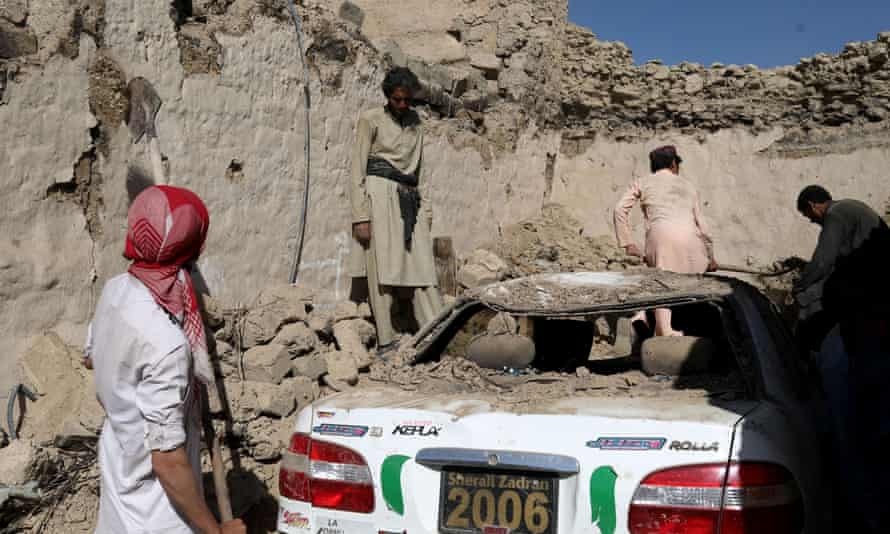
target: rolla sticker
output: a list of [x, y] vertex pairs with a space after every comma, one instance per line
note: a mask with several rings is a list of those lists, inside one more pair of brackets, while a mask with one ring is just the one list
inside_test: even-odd
[[669, 450], [676, 451], [684, 451], [701, 452], [718, 451], [719, 447], [719, 443], [717, 442], [708, 443], [688, 441], [672, 441], [669, 447]]

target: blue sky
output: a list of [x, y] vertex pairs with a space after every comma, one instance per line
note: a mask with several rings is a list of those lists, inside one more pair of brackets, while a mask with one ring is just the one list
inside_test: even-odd
[[668, 64], [676, 64], [685, 60], [708, 65], [716, 61], [727, 64], [753, 64], [763, 67], [796, 64], [801, 57], [807, 57], [819, 52], [838, 53], [846, 42], [873, 40], [879, 31], [890, 31], [890, 0], [681, 0], [667, 1], [645, 0], [569, 0], [569, 17], [572, 22], [590, 28], [601, 40], [621, 40], [630, 47], [638, 64], [657, 58]]

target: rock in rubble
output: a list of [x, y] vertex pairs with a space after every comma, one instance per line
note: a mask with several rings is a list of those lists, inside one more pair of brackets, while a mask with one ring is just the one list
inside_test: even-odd
[[248, 348], [271, 341], [284, 325], [307, 319], [306, 305], [311, 301], [311, 296], [305, 289], [298, 286], [284, 285], [267, 289], [261, 292], [255, 304], [246, 315], [244, 322], [244, 347]]
[[358, 313], [359, 317], [368, 321], [372, 320], [372, 311], [370, 306], [367, 302], [363, 302], [358, 305]]
[[271, 344], [253, 347], [244, 354], [244, 369], [245, 379], [254, 381], [279, 384], [291, 369], [291, 358], [287, 348], [279, 344]]
[[302, 376], [297, 377], [288, 379], [281, 385], [288, 387], [292, 392], [296, 400], [296, 411], [301, 410], [320, 397], [320, 387], [317, 380]]
[[330, 336], [332, 331], [332, 327], [334, 323], [334, 315], [316, 308], [311, 311], [308, 317], [307, 322], [310, 329], [319, 334], [325, 336]]
[[101, 431], [105, 415], [104, 410], [97, 400], [94, 376], [90, 373], [85, 376], [80, 387], [79, 397], [71, 404], [72, 408], [71, 412], [63, 419], [54, 439], [54, 443], [57, 447], [64, 448], [71, 446], [81, 441], [95, 439]]
[[26, 385], [39, 395], [46, 395], [69, 380], [70, 373], [74, 368], [72, 360], [77, 357], [70, 354], [69, 348], [56, 333], [50, 332], [37, 338], [20, 360], [20, 366]]
[[78, 440], [95, 438], [103, 423], [104, 413], [97, 400], [92, 373], [81, 365], [82, 353], [64, 343], [57, 334], [51, 332], [37, 338], [19, 362], [25, 383], [39, 395], [37, 402], [29, 402], [21, 427], [21, 436], [41, 442], [53, 441], [58, 446], [64, 447]]
[[297, 322], [291, 324], [285, 325], [274, 339], [273, 343], [285, 346], [292, 357], [297, 357], [312, 352], [317, 347], [319, 342], [318, 337], [312, 329], [302, 322]]
[[41, 455], [46, 454], [29, 439], [18, 439], [0, 451], [0, 485], [21, 485], [29, 480], [36, 465], [40, 463]]
[[360, 369], [369, 367], [371, 363], [371, 357], [367, 349], [375, 337], [375, 331], [373, 325], [362, 319], [350, 319], [352, 320], [341, 321], [335, 324], [333, 328], [333, 332], [338, 346], [341, 351], [350, 353], [354, 356], [357, 365]]
[[355, 356], [350, 353], [342, 351], [333, 351], [325, 354], [328, 369], [328, 373], [324, 377], [325, 383], [338, 391], [346, 387], [355, 385], [358, 381], [359, 370], [357, 365]]
[[336, 304], [333, 315], [333, 320], [335, 322], [358, 318], [359, 316], [358, 304], [352, 301], [341, 301]]
[[459, 283], [466, 288], [473, 288], [503, 280], [509, 269], [508, 265], [499, 257], [495, 254], [485, 249], [478, 249], [472, 253], [464, 266], [462, 266], [457, 276]]
[[296, 391], [284, 381], [279, 385], [274, 385], [264, 382], [248, 381], [243, 382], [241, 386], [243, 393], [236, 404], [238, 408], [236, 416], [237, 420], [247, 420], [261, 416], [269, 416], [279, 418], [286, 417], [292, 413], [296, 406]]
[[475, 52], [470, 54], [470, 65], [484, 72], [489, 76], [497, 76], [497, 73], [501, 71], [503, 67], [501, 59], [494, 54], [482, 52]]
[[268, 462], [277, 461], [280, 457], [283, 448], [281, 443], [279, 443], [276, 428], [277, 420], [261, 417], [250, 422], [247, 426], [247, 437], [246, 441], [250, 455], [256, 460], [260, 462]]
[[295, 376], [299, 376], [306, 377], [312, 380], [316, 381], [328, 372], [327, 361], [324, 353], [314, 353], [299, 357], [293, 360], [292, 365]]

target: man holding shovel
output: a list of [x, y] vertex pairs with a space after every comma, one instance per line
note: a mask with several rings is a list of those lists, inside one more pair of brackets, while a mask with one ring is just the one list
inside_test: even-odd
[[211, 385], [214, 379], [207, 352], [205, 335], [188, 267], [199, 257], [207, 234], [210, 218], [202, 201], [189, 190], [166, 186], [151, 186], [138, 195], [129, 209], [125, 256], [133, 262], [126, 273], [111, 279], [105, 285], [90, 327], [87, 343], [87, 365], [94, 367], [98, 398], [106, 413], [99, 445], [101, 489], [97, 534], [142, 533], [180, 533], [239, 534], [247, 532], [241, 519], [218, 523], [204, 500], [201, 481], [199, 381]]

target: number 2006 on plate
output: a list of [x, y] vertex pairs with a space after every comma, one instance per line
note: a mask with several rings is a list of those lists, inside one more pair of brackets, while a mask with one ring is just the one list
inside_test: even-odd
[[490, 532], [517, 534], [551, 534], [556, 532], [556, 520], [558, 479], [554, 477], [534, 476], [518, 473], [505, 473], [462, 470], [445, 470], [442, 474], [439, 521], [440, 531], [447, 534], [472, 534]]

